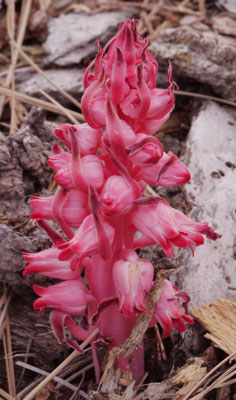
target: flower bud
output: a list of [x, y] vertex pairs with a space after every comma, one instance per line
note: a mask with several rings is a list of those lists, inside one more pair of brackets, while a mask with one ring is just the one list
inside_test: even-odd
[[101, 204], [101, 208], [104, 214], [108, 216], [113, 214], [120, 215], [126, 214], [131, 211], [134, 205], [135, 196], [134, 195], [134, 191], [132, 187], [124, 177], [117, 175], [113, 175], [108, 178], [104, 185], [100, 198]]
[[128, 155], [131, 161], [135, 164], [141, 167], [149, 166], [154, 165], [159, 161], [163, 154], [163, 147], [161, 143], [157, 138], [153, 137], [147, 137], [147, 135], [141, 133], [136, 135], [136, 142], [131, 146], [126, 149]]

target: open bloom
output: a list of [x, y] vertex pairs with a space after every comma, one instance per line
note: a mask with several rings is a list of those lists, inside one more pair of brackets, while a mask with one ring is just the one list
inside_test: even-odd
[[[79, 254], [81, 261], [84, 257], [93, 255], [97, 253], [99, 248], [99, 236], [96, 224], [94, 218], [95, 217], [91, 214], [86, 217], [80, 226], [78, 230], [72, 239], [68, 242], [59, 246], [59, 248], [63, 250], [60, 254], [59, 259], [64, 260], [69, 259], [73, 253]], [[108, 223], [104, 222], [103, 225], [104, 233], [105, 231], [107, 241], [111, 244], [114, 238], [114, 229]], [[106, 246], [106, 242], [101, 245]]]
[[94, 297], [92, 295], [86, 287], [81, 278], [73, 280], [69, 280], [50, 286], [46, 288], [36, 285], [33, 286], [35, 293], [42, 297], [37, 299], [34, 303], [34, 309], [39, 309], [41, 313], [47, 307], [56, 309], [60, 311], [74, 315], [80, 315], [85, 312], [88, 304], [94, 301]]
[[59, 260], [59, 256], [61, 252], [58, 248], [54, 247], [49, 249], [44, 250], [37, 253], [23, 253], [24, 258], [28, 263], [23, 273], [24, 277], [25, 276], [31, 273], [39, 273], [48, 277], [66, 280], [74, 279], [80, 276], [81, 268], [79, 268], [79, 264], [78, 260], [75, 256], [71, 260], [63, 261]]
[[58, 202], [58, 198], [56, 195], [44, 197], [33, 196], [30, 204], [34, 212], [31, 214], [31, 218], [36, 219], [51, 219], [57, 221], [58, 215], [55, 211], [55, 207], [59, 206], [60, 210], [60, 215], [69, 226], [73, 228], [78, 228], [84, 219], [89, 213], [87, 205], [88, 199], [86, 194], [78, 190], [72, 190], [68, 191], [64, 192], [63, 200], [60, 196], [59, 204], [54, 204]]
[[125, 317], [128, 318], [132, 315], [134, 311], [148, 311], [145, 304], [145, 299], [147, 294], [151, 289], [153, 285], [153, 278], [154, 272], [153, 265], [147, 260], [139, 259], [135, 251], [125, 251], [120, 260], [116, 261], [113, 267], [113, 276], [114, 280], [120, 303], [119, 310], [123, 312]]
[[69, 130], [70, 131], [71, 129], [76, 136], [79, 143], [80, 149], [81, 154], [96, 154], [100, 141], [102, 130], [100, 129], [93, 129], [86, 123], [83, 124], [77, 125], [64, 124], [57, 127], [54, 132], [56, 137], [63, 143], [71, 150], [72, 146]]
[[[188, 303], [190, 299], [187, 292], [183, 291], [180, 291], [167, 280], [165, 279], [164, 283], [164, 287], [160, 298], [156, 306], [151, 324], [152, 326], [155, 322], [159, 322], [163, 330], [163, 338], [165, 338], [171, 333], [172, 326], [178, 331], [182, 332], [186, 330], [186, 323], [194, 324], [192, 318], [188, 316]], [[180, 305], [178, 299], [182, 299], [182, 306], [184, 310], [182, 310]]]
[[113, 175], [108, 178], [103, 188], [101, 195], [101, 207], [105, 215], [109, 215], [116, 214], [118, 215], [125, 214], [131, 211], [135, 204], [134, 201], [136, 200], [135, 195], [133, 188], [125, 178], [121, 176], [117, 175]]
[[173, 246], [175, 246], [183, 248], [189, 246], [193, 251], [193, 246], [198, 246], [204, 244], [204, 239], [202, 235], [206, 234], [210, 239], [215, 240], [222, 236], [214, 232], [214, 231], [206, 222], [196, 223], [179, 211], [171, 207], [165, 199], [158, 198], [154, 199], [150, 197], [150, 204], [148, 198], [140, 201], [139, 206], [133, 211], [133, 222], [135, 226], [146, 237], [137, 239], [135, 242], [135, 246], [144, 246], [151, 245], [156, 243], [160, 244], [163, 250], [168, 257], [173, 257]]

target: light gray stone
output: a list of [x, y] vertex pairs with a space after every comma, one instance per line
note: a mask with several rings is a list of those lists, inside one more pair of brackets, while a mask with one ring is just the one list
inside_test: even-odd
[[172, 281], [189, 292], [192, 305], [200, 306], [204, 303], [208, 304], [218, 298], [235, 298], [236, 291], [229, 290], [229, 286], [236, 288], [236, 253], [235, 249], [236, 243], [236, 126], [236, 113], [228, 108], [222, 107], [210, 101], [200, 110], [199, 114], [193, 123], [187, 140], [185, 156], [183, 160], [190, 170], [192, 177], [191, 181], [185, 185], [187, 199], [193, 206], [189, 216], [196, 221], [207, 221], [217, 232], [222, 234], [222, 238], [215, 241], [205, 239], [205, 244], [196, 248], [194, 257], [189, 253], [180, 251], [182, 257], [182, 263], [186, 264], [186, 268], [176, 274], [172, 274]]
[[160, 63], [168, 64], [169, 59], [173, 65], [174, 74], [185, 78], [187, 77], [199, 82], [210, 85], [219, 95], [232, 100], [236, 99], [236, 39], [228, 37], [206, 30], [200, 30], [188, 25], [175, 28], [169, 28], [161, 31], [160, 36], [151, 44], [150, 49]]
[[135, 9], [131, 8], [125, 8], [121, 10], [110, 12], [105, 12], [93, 15], [88, 15], [83, 13], [79, 14], [70, 13], [66, 15], [62, 14], [58, 17], [50, 20], [48, 26], [49, 34], [44, 46], [46, 51], [48, 52], [48, 56], [45, 60], [45, 64], [55, 64], [60, 66], [64, 66], [81, 63], [85, 59], [95, 55], [97, 51], [96, 42], [97, 39], [103, 44], [110, 39], [117, 30], [119, 22], [121, 22], [130, 17], [135, 13]]
[[219, 6], [223, 6], [226, 10], [232, 13], [236, 13], [236, 1], [234, 0], [218, 0], [217, 2]]
[[[40, 89], [53, 96], [56, 100], [63, 101], [63, 105], [67, 101], [63, 95], [49, 82], [41, 75], [37, 73], [30, 73], [32, 74], [26, 73], [17, 75], [17, 79], [16, 88], [19, 92], [32, 96], [43, 97], [39, 91]], [[50, 70], [43, 70], [47, 77], [52, 80], [52, 81], [77, 99], [82, 95], [83, 91], [83, 80], [84, 72], [79, 69], [52, 69]]]

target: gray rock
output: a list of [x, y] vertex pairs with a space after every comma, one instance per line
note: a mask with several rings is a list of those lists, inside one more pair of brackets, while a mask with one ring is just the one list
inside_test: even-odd
[[157, 58], [160, 63], [168, 64], [169, 59], [173, 65], [174, 73], [180, 77], [187, 77], [203, 83], [211, 85], [215, 92], [224, 97], [234, 100], [236, 95], [236, 40], [207, 30], [199, 30], [189, 25], [162, 30], [160, 35], [157, 40], [152, 43], [150, 49]]
[[62, 14], [58, 17], [54, 18], [49, 21], [48, 28], [49, 34], [44, 46], [46, 51], [48, 52], [48, 56], [45, 61], [45, 65], [52, 64], [64, 66], [82, 63], [80, 62], [95, 55], [97, 51], [96, 40], [99, 39], [100, 43], [103, 44], [108, 41], [117, 30], [119, 22], [121, 22], [127, 18], [132, 17], [136, 10], [132, 8], [125, 8], [121, 10], [110, 12], [105, 12], [93, 15], [79, 14], [70, 13], [66, 15]]
[[[56, 87], [51, 84], [42, 76], [38, 73], [25, 73], [20, 75], [18, 73], [17, 78], [16, 89], [21, 93], [36, 97], [43, 97], [39, 91], [40, 89], [51, 95], [54, 98], [64, 104], [69, 101], [60, 93]], [[52, 69], [50, 70], [44, 70], [44, 72], [47, 76], [52, 81], [77, 99], [79, 99], [83, 92], [83, 80], [84, 72], [79, 69]]]
[[236, 195], [236, 138], [235, 134], [236, 112], [221, 106], [209, 101], [201, 110], [193, 123], [187, 140], [185, 156], [183, 160], [190, 170], [192, 177], [191, 181], [185, 185], [186, 194], [187, 198], [193, 205], [189, 216], [196, 221], [207, 221], [223, 237], [214, 242], [206, 239], [204, 245], [196, 248], [194, 258], [188, 252], [180, 250], [182, 261], [187, 267], [176, 274], [172, 274], [172, 280], [179, 287], [188, 291], [191, 297], [191, 304], [197, 306], [214, 301], [218, 298], [235, 298], [235, 291], [229, 289], [229, 286], [236, 288], [236, 278], [235, 274], [236, 266], [236, 207], [235, 203]]
[[219, 6], [223, 6], [226, 10], [232, 13], [236, 13], [236, 4], [235, 0], [218, 0], [217, 3]]

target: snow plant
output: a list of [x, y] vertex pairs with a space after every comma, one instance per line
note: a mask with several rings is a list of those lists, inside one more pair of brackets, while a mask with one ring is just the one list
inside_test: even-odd
[[[34, 286], [34, 290], [39, 297], [34, 303], [34, 308], [42, 312], [47, 307], [51, 309], [50, 319], [53, 330], [60, 343], [81, 350], [76, 339], [84, 340], [99, 326], [99, 334], [92, 343], [94, 361], [98, 378], [100, 372], [95, 350], [101, 340], [110, 348], [121, 345], [129, 336], [140, 312], [150, 313], [146, 305], [146, 298], [153, 285], [154, 269], [151, 262], [138, 257], [136, 249], [159, 244], [167, 257], [172, 257], [174, 247], [190, 247], [193, 253], [194, 247], [204, 244], [203, 235], [215, 241], [219, 236], [206, 222], [196, 223], [179, 211], [175, 209], [162, 197], [143, 197], [147, 185], [167, 187], [183, 185], [190, 180], [190, 172], [172, 151], [165, 154], [161, 142], [153, 135], [167, 120], [174, 107], [174, 94], [175, 82], [171, 81], [172, 70], [170, 64], [167, 77], [168, 89], [156, 89], [157, 62], [147, 49], [149, 43], [147, 39], [142, 40], [137, 31], [137, 21], [129, 19], [120, 25], [118, 32], [101, 50], [98, 42], [98, 53], [85, 72], [84, 81], [85, 90], [82, 99], [82, 112], [87, 122], [80, 125], [63, 124], [55, 129], [55, 135], [65, 146], [54, 144], [48, 163], [55, 173], [56, 193], [48, 197], [33, 197], [31, 201], [33, 212], [31, 216], [47, 234], [52, 243], [51, 248], [32, 254], [24, 253], [27, 264], [23, 274], [38, 273], [61, 281], [48, 287]], [[155, 307], [150, 326], [159, 323], [166, 338], [173, 327], [182, 333], [186, 328], [186, 323], [194, 323], [188, 315], [189, 297], [187, 291], [180, 291], [166, 279], [162, 293]], [[143, 348], [141, 344], [128, 358], [120, 357], [118, 361], [121, 368], [132, 372], [137, 382], [144, 373]], [[56, 221], [64, 234], [56, 231], [46, 220]], [[71, 333], [71, 339], [65, 336], [65, 326]]]

